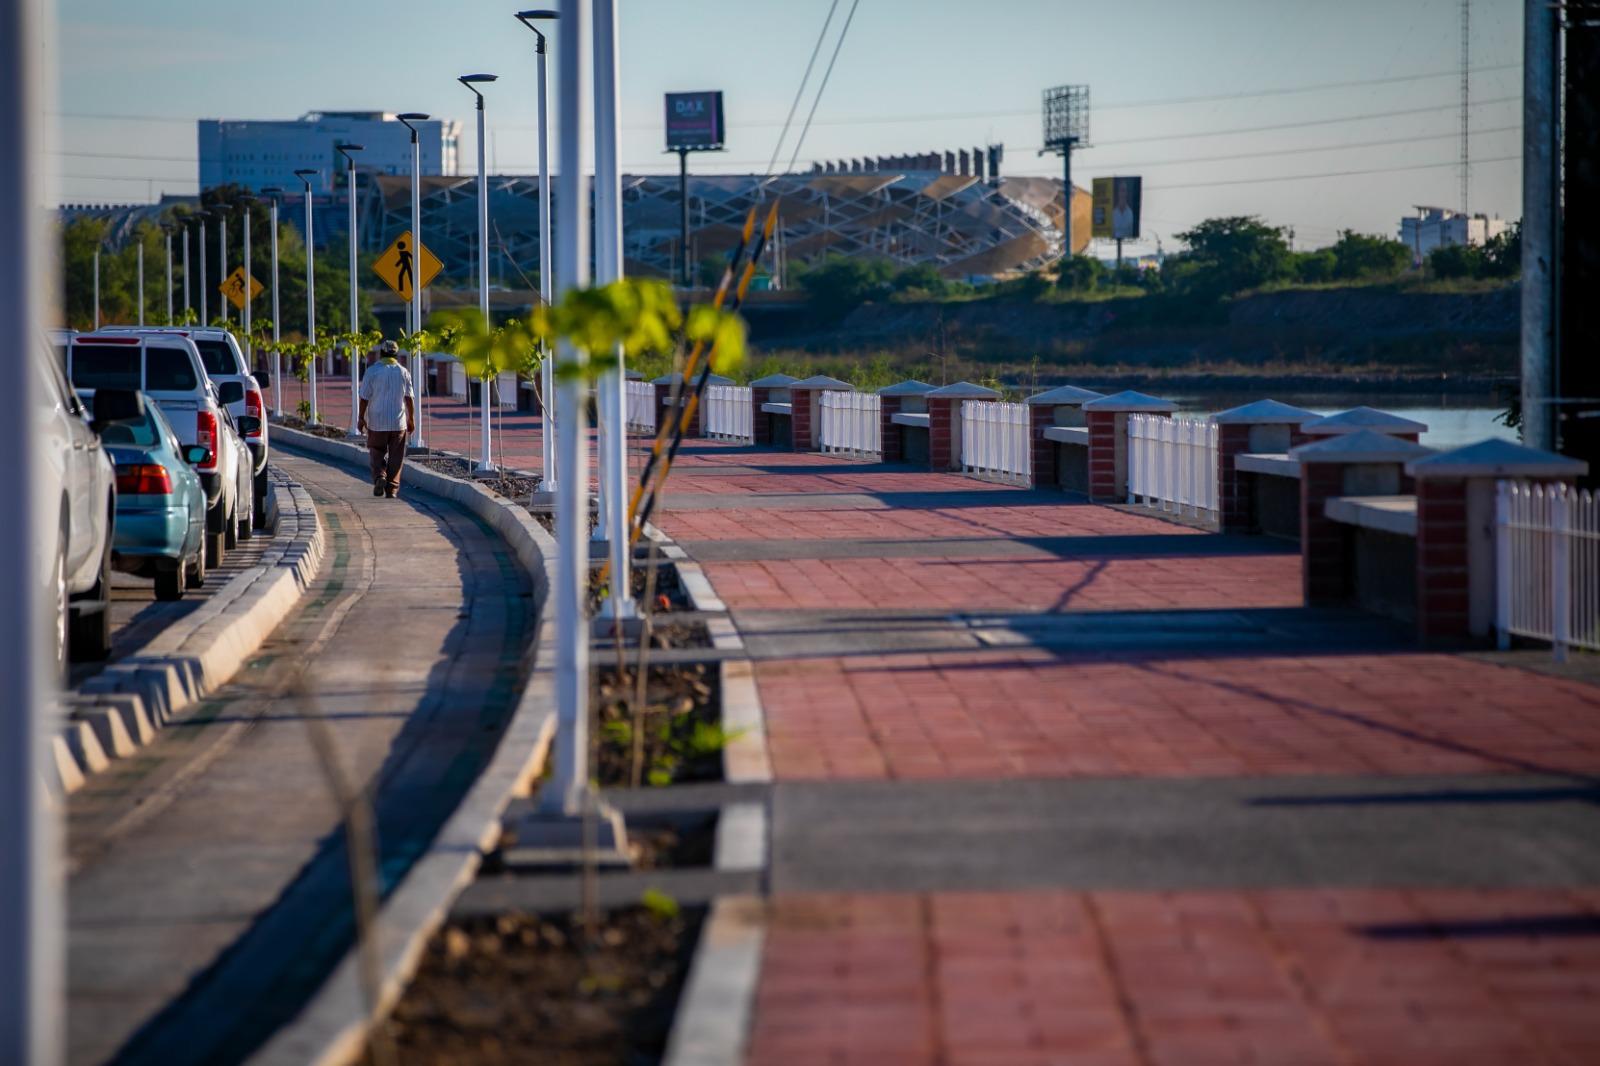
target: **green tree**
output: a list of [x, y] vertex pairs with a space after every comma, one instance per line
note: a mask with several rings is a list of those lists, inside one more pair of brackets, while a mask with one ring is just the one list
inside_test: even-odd
[[1411, 250], [1401, 242], [1389, 238], [1359, 234], [1351, 230], [1342, 230], [1335, 244], [1330, 248], [1335, 261], [1333, 277], [1344, 280], [1394, 276], [1406, 268], [1411, 262]]
[[1181, 290], [1197, 296], [1219, 299], [1290, 276], [1292, 255], [1281, 228], [1268, 225], [1257, 216], [1233, 216], [1208, 219], [1177, 236], [1188, 245], [1188, 251], [1168, 261], [1174, 268], [1168, 280]]
[[1520, 219], [1503, 233], [1489, 240], [1483, 247], [1481, 276], [1499, 278], [1513, 278], [1521, 275], [1522, 235]]
[[825, 318], [840, 318], [867, 301], [887, 295], [895, 270], [890, 260], [879, 258], [864, 258], [830, 255], [799, 273], [797, 279], [799, 285], [806, 293], [813, 310]]
[[1293, 260], [1294, 275], [1296, 280], [1305, 283], [1318, 283], [1330, 281], [1335, 277], [1337, 266], [1337, 258], [1332, 248], [1323, 248], [1312, 251], [1295, 254]]
[[889, 286], [896, 292], [915, 292], [930, 296], [943, 295], [947, 288], [947, 282], [933, 264], [923, 263], [906, 267], [896, 272]]
[[1098, 288], [1106, 278], [1107, 272], [1098, 259], [1085, 255], [1076, 255], [1068, 259], [1063, 259], [1059, 268], [1057, 286], [1065, 290], [1076, 292], [1091, 292]]
[[1427, 266], [1434, 277], [1441, 279], [1453, 279], [1477, 277], [1481, 273], [1483, 255], [1479, 249], [1472, 246], [1451, 244], [1441, 246], [1433, 250], [1427, 257]]

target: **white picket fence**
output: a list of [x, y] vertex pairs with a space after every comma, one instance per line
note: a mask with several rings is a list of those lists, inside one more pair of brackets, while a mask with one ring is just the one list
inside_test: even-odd
[[878, 458], [881, 454], [881, 399], [877, 394], [837, 391], [824, 391], [819, 394], [819, 443], [821, 452], [859, 458]]
[[1128, 504], [1141, 504], [1164, 512], [1215, 520], [1218, 510], [1217, 471], [1218, 428], [1208, 420], [1137, 414], [1128, 415]]
[[646, 381], [627, 380], [625, 384], [625, 416], [628, 430], [638, 432], [652, 433], [656, 431], [656, 406], [654, 385]]
[[1501, 647], [1508, 647], [1512, 634], [1550, 641], [1559, 660], [1570, 645], [1600, 651], [1600, 495], [1564, 486], [1501, 480], [1496, 489], [1496, 630]]
[[1028, 485], [1031, 480], [1030, 418], [1027, 404], [969, 400], [961, 404], [961, 463], [965, 473], [1019, 485]]
[[708, 437], [745, 443], [753, 442], [752, 405], [752, 390], [747, 386], [707, 385], [704, 396], [704, 433]]

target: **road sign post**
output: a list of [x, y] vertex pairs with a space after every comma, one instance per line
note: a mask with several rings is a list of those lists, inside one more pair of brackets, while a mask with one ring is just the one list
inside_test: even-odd
[[412, 231], [408, 230], [400, 234], [373, 264], [373, 271], [399, 296], [408, 303], [413, 302], [417, 289], [425, 289], [442, 270], [442, 262], [428, 249], [415, 241]]
[[248, 302], [264, 291], [264, 286], [259, 280], [246, 273], [244, 266], [239, 266], [218, 286], [219, 291], [234, 307], [242, 312], [246, 307]]

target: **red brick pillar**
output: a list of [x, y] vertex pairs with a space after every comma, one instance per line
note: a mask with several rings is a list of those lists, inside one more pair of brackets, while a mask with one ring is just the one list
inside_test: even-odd
[[927, 401], [929, 417], [929, 453], [930, 469], [937, 471], [952, 470], [960, 455], [955, 449], [955, 436], [954, 421], [959, 418], [960, 399], [948, 397], [935, 397], [930, 395]]
[[1236, 469], [1235, 458], [1250, 451], [1250, 426], [1242, 424], [1223, 424], [1218, 426], [1218, 497], [1221, 532], [1253, 533], [1256, 525], [1254, 499], [1254, 476]]
[[1343, 602], [1349, 597], [1351, 585], [1348, 533], [1345, 526], [1326, 517], [1325, 504], [1328, 499], [1343, 495], [1344, 466], [1336, 462], [1320, 463], [1304, 462], [1301, 467], [1301, 542], [1303, 595], [1306, 606]]
[[792, 450], [796, 452], [808, 452], [816, 450], [818, 443], [816, 439], [812, 417], [813, 397], [815, 390], [809, 388], [791, 387], [792, 422], [791, 427]]
[[751, 402], [752, 408], [751, 419], [753, 443], [757, 445], [771, 445], [771, 433], [770, 416], [762, 411], [763, 406], [770, 401], [771, 388], [751, 386]]
[[902, 443], [901, 426], [893, 422], [893, 416], [901, 412], [903, 404], [902, 396], [881, 396], [880, 401], [880, 423], [881, 457], [884, 462], [899, 462], [902, 458]]
[[1032, 484], [1036, 487], [1056, 486], [1059, 482], [1055, 452], [1057, 445], [1044, 437], [1044, 430], [1054, 425], [1054, 407], [1038, 404], [1029, 407], [1030, 420], [1031, 460]]
[[1119, 417], [1115, 412], [1107, 411], [1086, 412], [1089, 435], [1088, 461], [1089, 473], [1089, 495], [1092, 502], [1124, 502], [1126, 495], [1125, 471], [1119, 483], [1117, 459], [1119, 428], [1125, 432], [1125, 422], [1119, 427]]
[[1469, 634], [1470, 580], [1468, 549], [1467, 480], [1455, 478], [1426, 478], [1416, 481], [1417, 509], [1416, 578], [1418, 634], [1425, 641], [1465, 638]]

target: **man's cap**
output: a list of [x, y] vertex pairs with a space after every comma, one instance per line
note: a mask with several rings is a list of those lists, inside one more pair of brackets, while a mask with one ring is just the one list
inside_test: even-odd
[[377, 351], [380, 356], [392, 356], [397, 355], [399, 350], [396, 342], [392, 340], [384, 340], [378, 346]]

